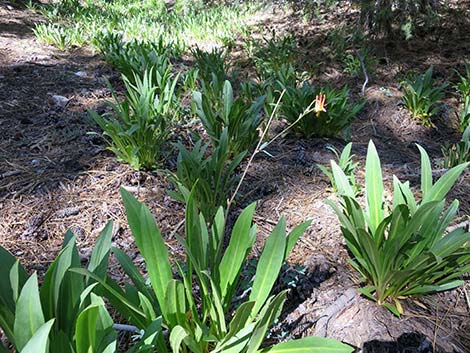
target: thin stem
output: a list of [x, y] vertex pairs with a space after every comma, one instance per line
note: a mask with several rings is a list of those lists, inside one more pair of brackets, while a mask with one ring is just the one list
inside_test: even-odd
[[225, 223], [226, 223], [230, 208], [241, 186], [250, 166], [251, 166], [253, 160], [256, 154], [260, 152], [260, 147], [265, 136], [270, 126], [284, 94], [286, 90], [283, 90], [273, 110], [266, 126], [262, 133], [260, 139], [245, 168], [241, 178], [238, 183], [232, 195], [227, 204], [225, 219]]
[[287, 91], [284, 89], [281, 94], [276, 104], [265, 128], [262, 133], [261, 137], [258, 143], [247, 164], [234, 192], [228, 202], [226, 211], [225, 220], [226, 223], [229, 212], [229, 210], [245, 178], [254, 158], [259, 152], [263, 150], [279, 137], [284, 134], [290, 129], [307, 114], [312, 111], [312, 106], [316, 103], [313, 100], [308, 107], [299, 115], [298, 119], [274, 137], [274, 138], [267, 142], [263, 143], [262, 142], [271, 124], [277, 110], [280, 104], [284, 94]]

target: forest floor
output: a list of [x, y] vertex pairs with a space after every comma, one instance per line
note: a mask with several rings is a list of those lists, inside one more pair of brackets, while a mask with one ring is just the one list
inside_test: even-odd
[[[76, 234], [82, 258], [87, 259], [97, 235], [109, 220], [115, 220], [114, 244], [130, 254], [138, 265], [143, 259], [137, 254], [128, 228], [119, 194], [120, 186], [132, 191], [151, 208], [163, 234], [171, 234], [184, 218], [184, 207], [166, 194], [170, 182], [160, 173], [140, 173], [121, 163], [109, 152], [100, 137], [88, 132], [98, 131], [88, 117], [87, 110], [104, 111], [104, 100], [111, 97], [105, 78], [114, 83], [120, 76], [96, 54], [86, 47], [65, 52], [38, 43], [32, 31], [33, 24], [43, 21], [37, 14], [20, 6], [0, 2], [0, 198], [0, 244], [20, 259], [28, 269], [42, 273], [58, 253], [66, 230], [70, 229]], [[301, 139], [296, 136], [286, 136], [272, 144], [269, 149], [270, 156], [259, 153], [249, 171], [237, 204], [238, 210], [251, 201], [258, 201], [255, 219], [260, 231], [260, 245], [282, 215], [290, 228], [307, 219], [313, 219], [312, 225], [303, 236], [289, 258], [290, 268], [284, 272], [280, 285], [289, 285], [291, 289], [285, 312], [272, 337], [318, 335], [336, 338], [368, 353], [417, 352], [470, 352], [470, 283], [452, 291], [404, 301], [405, 314], [400, 318], [358, 294], [358, 275], [348, 263], [349, 255], [344, 245], [337, 218], [323, 200], [335, 199], [327, 179], [315, 165], [326, 163], [335, 156], [326, 148], [329, 144], [341, 149], [346, 143], [338, 139]], [[352, 130], [353, 151], [363, 170], [368, 141], [373, 138], [381, 158], [388, 193], [393, 174], [415, 186], [419, 183], [419, 152], [414, 143], [424, 146], [433, 160], [436, 173], [443, 173], [437, 162], [441, 157], [440, 145], [459, 140], [454, 112], [457, 108], [457, 99], [449, 88], [441, 110], [434, 119], [437, 128], [425, 128], [412, 119], [402, 105], [399, 83], [408, 70], [424, 71], [433, 64], [436, 78], [441, 82], [455, 80], [454, 69], [461, 69], [465, 58], [470, 62], [470, 7], [468, 1], [460, 1], [460, 16], [449, 13], [436, 32], [422, 36], [417, 35], [408, 41], [396, 39], [376, 43], [378, 62], [366, 90], [366, 105], [355, 120]], [[328, 55], [326, 33], [333, 27], [356, 19], [325, 13], [322, 20], [301, 21], [295, 13], [278, 8], [253, 19], [253, 29], [271, 28], [280, 33], [287, 31], [295, 34], [305, 58], [316, 64], [322, 80], [337, 85], [348, 84], [356, 98], [360, 95], [363, 78], [350, 78]], [[448, 198], [461, 200], [458, 223], [470, 215], [470, 173], [466, 172], [459, 180]], [[168, 244], [176, 255], [181, 250], [176, 240], [167, 238]], [[174, 168], [174, 159], [168, 159], [167, 168]], [[364, 183], [361, 171], [357, 180]], [[66, 101], [54, 96], [67, 97]]]

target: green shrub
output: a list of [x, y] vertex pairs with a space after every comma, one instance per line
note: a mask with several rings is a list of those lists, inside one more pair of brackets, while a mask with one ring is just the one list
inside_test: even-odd
[[461, 141], [455, 144], [448, 146], [444, 146], [441, 148], [444, 159], [444, 168], [451, 168], [466, 162], [470, 162], [470, 126], [468, 126], [464, 132], [462, 136]]
[[[29, 276], [17, 259], [0, 246], [0, 327], [5, 334], [8, 341], [19, 353], [80, 353], [85, 352], [110, 353], [117, 352], [117, 335], [113, 328], [113, 321], [106, 309], [104, 301], [98, 296], [92, 293], [98, 284], [90, 280], [84, 280], [83, 276], [68, 270], [81, 267], [80, 257], [75, 244], [75, 237], [70, 231], [66, 234], [61, 252], [47, 270], [40, 288], [36, 272]], [[110, 222], [103, 230], [92, 253], [87, 269], [97, 278], [104, 278], [107, 267], [112, 234], [112, 225]], [[6, 348], [0, 341], [0, 352], [10, 352]]]
[[[338, 161], [338, 165], [346, 176], [349, 182], [353, 189], [355, 195], [359, 193], [360, 187], [355, 181], [355, 171], [359, 163], [353, 161], [354, 155], [351, 154], [352, 143], [348, 143], [340, 154], [338, 150], [332, 146], [328, 146], [327, 148], [334, 153]], [[337, 192], [338, 190], [331, 168], [327, 167], [323, 165], [317, 164], [318, 168], [328, 177], [330, 181], [334, 191]]]
[[465, 75], [461, 75], [458, 71], [457, 74], [459, 77], [460, 81], [454, 86], [460, 95], [460, 99], [462, 106], [460, 112], [459, 127], [459, 131], [463, 133], [470, 124], [470, 66], [466, 62], [465, 67], [465, 71], [466, 71]]
[[224, 49], [214, 48], [210, 52], [206, 52], [198, 47], [190, 51], [195, 60], [197, 69], [198, 69], [200, 78], [204, 83], [208, 84], [215, 80], [218, 82], [223, 83], [228, 77], [228, 68], [226, 63], [227, 53]]
[[211, 144], [204, 144], [201, 138], [190, 151], [185, 146], [180, 143], [177, 145], [179, 152], [177, 164], [177, 172], [171, 178], [177, 188], [177, 192], [169, 192], [175, 199], [186, 203], [190, 191], [194, 189], [194, 201], [208, 222], [212, 222], [216, 212], [220, 206], [227, 207], [227, 201], [239, 177], [235, 173], [237, 168], [240, 164], [246, 155], [246, 150], [236, 155], [232, 155], [229, 149], [229, 142], [227, 129], [223, 129], [219, 142], [208, 152]]
[[37, 24], [33, 30], [34, 34], [40, 42], [57, 47], [59, 50], [64, 51], [71, 48], [73, 46], [83, 46], [88, 38], [79, 30], [81, 29], [77, 26], [73, 27], [65, 27], [57, 25], [47, 24]]
[[[104, 132], [103, 136], [112, 151], [123, 161], [130, 164], [135, 170], [146, 169], [152, 169], [157, 166], [162, 156], [163, 149], [170, 132], [170, 128], [178, 113], [179, 104], [175, 94], [175, 88], [179, 77], [172, 78], [168, 75], [163, 77], [154, 74], [154, 67], [144, 72], [142, 80], [138, 75], [134, 75], [135, 85], [125, 75], [123, 78], [127, 91], [124, 99], [121, 103], [115, 92], [113, 92], [114, 102], [107, 102], [113, 111], [102, 116], [93, 111], [89, 112], [91, 116]], [[154, 86], [154, 80], [160, 81], [160, 85]]]
[[265, 98], [263, 108], [267, 117], [271, 116], [274, 108], [279, 99], [284, 87], [291, 86], [296, 86], [297, 80], [297, 74], [293, 66], [289, 64], [282, 64], [279, 71], [274, 72], [272, 76], [268, 79], [259, 83], [251, 81], [243, 82], [241, 85], [241, 89], [243, 96], [250, 100], [254, 101], [257, 97], [264, 96]]
[[326, 201], [336, 212], [341, 223], [341, 229], [348, 248], [354, 257], [351, 263], [362, 276], [367, 285], [361, 288], [361, 293], [385, 306], [395, 314], [400, 315], [403, 311], [399, 301], [402, 297], [420, 295], [454, 288], [464, 283], [459, 277], [470, 271], [470, 234], [462, 227], [446, 233], [446, 229], [455, 217], [458, 207], [458, 201], [454, 200], [447, 209], [445, 197], [457, 179], [469, 163], [461, 164], [449, 170], [433, 184], [431, 165], [426, 151], [418, 146], [421, 153], [421, 201], [416, 201], [408, 182], [402, 183], [394, 176], [393, 183], [393, 204], [387, 204], [384, 199], [384, 189], [380, 162], [374, 144], [370, 141], [367, 155], [365, 175], [366, 187], [366, 210], [362, 209], [345, 174], [335, 162], [331, 162], [334, 178], [342, 201], [339, 206], [328, 200]]
[[[259, 352], [269, 328], [280, 314], [286, 297], [286, 291], [275, 294], [271, 292], [284, 260], [309, 224], [304, 222], [287, 235], [285, 219], [281, 219], [267, 240], [261, 253], [248, 300], [242, 303], [234, 301], [239, 286], [241, 269], [256, 240], [256, 227], [252, 222], [255, 203], [244, 209], [236, 221], [228, 241], [228, 246], [224, 249], [225, 233], [224, 212], [222, 208], [218, 211], [212, 226], [208, 230], [204, 218], [198, 211], [193, 202], [193, 194], [189, 195], [186, 209], [185, 238], [177, 237], [185, 251], [185, 262], [177, 262], [172, 266], [164, 240], [148, 208], [125, 191], [121, 190], [130, 227], [147, 268], [150, 287], [146, 287], [143, 293], [138, 289], [146, 284], [144, 278], [120, 250], [116, 251], [119, 261], [134, 283], [126, 283], [126, 291], [135, 294], [126, 296], [121, 288], [104, 281], [99, 281], [109, 289], [108, 294], [113, 305], [118, 293], [122, 300], [115, 308], [119, 309], [124, 307], [142, 315], [146, 321], [158, 322], [159, 330], [152, 331], [161, 339], [158, 347], [158, 352], [168, 352], [170, 348], [173, 353], [184, 352]], [[352, 348], [330, 339], [310, 337], [264, 348], [261, 352], [299, 351], [310, 349], [333, 352], [352, 352]], [[164, 339], [163, 327], [169, 332]], [[154, 344], [151, 349], [157, 348]]]
[[430, 119], [439, 109], [437, 103], [444, 95], [444, 89], [447, 85], [446, 84], [435, 88], [435, 83], [432, 78], [433, 68], [432, 66], [422, 75], [418, 75], [406, 81], [403, 86], [403, 101], [408, 111], [412, 114], [413, 118], [421, 122], [425, 126], [432, 128], [433, 124]]
[[197, 108], [196, 112], [212, 142], [213, 147], [217, 147], [220, 142], [222, 132], [226, 129], [228, 138], [228, 150], [231, 155], [236, 155], [242, 152], [250, 150], [259, 140], [259, 133], [258, 128], [262, 121], [262, 117], [260, 113], [264, 103], [264, 97], [260, 97], [254, 103], [249, 103], [241, 97], [234, 99], [232, 87], [229, 81], [225, 81], [223, 87], [222, 96], [216, 99], [205, 91], [193, 93], [193, 99]]
[[[329, 86], [322, 88], [315, 88], [306, 82], [301, 87], [293, 86], [287, 86], [280, 109], [281, 116], [287, 120], [290, 124], [294, 124], [292, 129], [299, 134], [305, 137], [334, 137], [341, 133], [345, 137], [349, 137], [349, 128], [353, 118], [362, 108], [365, 103], [355, 104], [349, 101], [349, 91], [348, 87], [338, 90]], [[313, 102], [317, 102], [314, 109], [312, 109], [299, 120], [299, 118]], [[322, 98], [325, 105], [319, 104]]]
[[465, 74], [460, 74], [457, 70], [456, 72], [459, 78], [460, 82], [458, 82], [455, 86], [455, 87], [458, 92], [464, 99], [468, 97], [470, 97], [470, 65], [466, 63], [465, 64]]
[[141, 77], [145, 71], [149, 71], [153, 67], [154, 78], [154, 82], [160, 85], [161, 83], [157, 81], [158, 75], [163, 76], [171, 74], [171, 66], [169, 58], [174, 56], [179, 57], [181, 52], [176, 43], [165, 43], [163, 37], [159, 38], [158, 42], [139, 41], [135, 40], [126, 43], [120, 33], [106, 33], [95, 38], [94, 43], [99, 49], [105, 58], [107, 62], [116, 67], [129, 80], [133, 80], [136, 74]]
[[[361, 61], [358, 55], [346, 54], [342, 60], [344, 68], [344, 72], [349, 74], [354, 77], [363, 77], [363, 70]], [[366, 49], [367, 50], [361, 50], [360, 54], [364, 63], [367, 72], [369, 76], [373, 76], [374, 69], [377, 64], [377, 61], [372, 52]]]
[[460, 109], [459, 127], [459, 131], [463, 133], [467, 128], [470, 124], [470, 96], [466, 97], [465, 96], [464, 102], [463, 100], [461, 111]]
[[274, 31], [271, 38], [264, 37], [261, 45], [256, 41], [254, 41], [253, 58], [254, 63], [260, 78], [266, 80], [277, 75], [283, 65], [294, 65], [294, 61], [298, 52], [296, 39], [294, 35], [288, 35], [281, 37], [276, 37], [276, 33]]

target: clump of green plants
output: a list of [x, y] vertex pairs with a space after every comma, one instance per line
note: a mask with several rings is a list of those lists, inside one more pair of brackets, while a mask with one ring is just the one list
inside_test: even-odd
[[247, 27], [245, 19], [259, 10], [260, 5], [249, 2], [238, 4], [205, 3], [201, 1], [193, 1], [183, 5], [177, 4], [173, 7], [167, 7], [164, 2], [159, 0], [127, 1], [118, 0], [111, 2], [103, 0], [92, 2], [80, 3], [68, 0], [57, 3], [42, 4], [34, 7], [53, 25], [58, 25], [67, 28], [76, 26], [87, 39], [92, 41], [102, 30], [122, 33], [128, 42], [134, 41], [157, 42], [162, 36], [166, 44], [173, 41], [181, 48], [187, 49], [192, 42], [214, 42], [218, 44], [232, 44], [236, 38], [247, 35]]
[[246, 101], [242, 96], [235, 99], [231, 83], [228, 81], [224, 81], [222, 96], [214, 98], [205, 91], [193, 93], [193, 98], [197, 108], [196, 112], [212, 142], [213, 147], [217, 147], [220, 142], [222, 133], [226, 130], [228, 141], [228, 150], [231, 155], [236, 155], [244, 151], [249, 151], [259, 141], [259, 127], [262, 121], [261, 109], [264, 103], [264, 97], [260, 97], [255, 101], [251, 103]]
[[348, 178], [339, 166], [332, 160], [331, 167], [341, 201], [339, 206], [327, 199], [328, 204], [334, 209], [341, 223], [341, 229], [348, 248], [354, 257], [350, 262], [361, 275], [365, 285], [360, 290], [362, 294], [384, 306], [398, 316], [404, 312], [399, 299], [409, 296], [416, 296], [451, 289], [464, 283], [461, 277], [470, 270], [470, 233], [463, 228], [458, 228], [447, 233], [446, 229], [456, 216], [459, 203], [456, 199], [447, 207], [445, 197], [462, 172], [470, 163], [461, 164], [449, 170], [435, 182], [433, 182], [431, 164], [428, 156], [424, 149], [418, 146], [421, 154], [421, 200], [417, 202], [408, 182], [403, 183], [394, 175], [393, 182], [393, 203], [387, 203], [384, 198], [384, 190], [380, 160], [372, 140], [368, 148], [365, 172], [365, 187], [366, 209], [362, 209]]
[[[96, 281], [85, 279], [82, 275], [69, 271], [73, 268], [81, 268], [81, 262], [75, 243], [76, 237], [69, 231], [66, 235], [60, 253], [47, 270], [40, 287], [37, 274], [27, 275], [26, 271], [16, 258], [0, 246], [0, 327], [4, 332], [9, 344], [18, 352], [27, 353], [77, 353], [86, 352], [109, 353], [117, 352], [117, 332], [113, 330], [113, 321], [107, 310], [103, 299], [93, 293], [97, 285]], [[109, 224], [102, 232], [92, 253], [87, 270], [97, 278], [105, 278], [110, 250], [113, 224]], [[4, 345], [0, 342], [0, 352], [11, 352]]]
[[256, 41], [252, 42], [253, 49], [251, 49], [252, 53], [252, 57], [259, 76], [261, 79], [266, 80], [276, 75], [280, 71], [282, 66], [289, 65], [293, 67], [296, 56], [298, 53], [297, 42], [295, 36], [290, 34], [282, 37], [277, 37], [275, 32], [273, 30], [271, 38], [264, 37], [261, 45]]
[[251, 204], [242, 211], [227, 238], [228, 244], [225, 248], [226, 232], [224, 209], [219, 208], [211, 227], [207, 227], [206, 222], [193, 202], [193, 193], [189, 195], [186, 206], [185, 237], [176, 236], [184, 250], [186, 260], [170, 262], [170, 255], [160, 231], [149, 209], [125, 190], [121, 190], [129, 224], [137, 246], [145, 262], [148, 273], [148, 287], [145, 279], [122, 251], [114, 249], [115, 255], [133, 283], [126, 283], [125, 290], [108, 277], [103, 281], [87, 271], [80, 272], [100, 282], [109, 301], [123, 316], [130, 317], [133, 322], [139, 323], [138, 327], [152, 333], [155, 340], [149, 343], [148, 349], [155, 349], [159, 352], [241, 352], [273, 352], [315, 350], [339, 353], [353, 352], [353, 348], [331, 339], [311, 337], [284, 342], [273, 346], [265, 345], [266, 334], [281, 313], [287, 292], [271, 293], [283, 263], [298, 239], [308, 226], [309, 222], [303, 223], [287, 234], [285, 219], [281, 219], [267, 239], [260, 256], [249, 296], [242, 302], [236, 300], [240, 282], [240, 274], [256, 240], [256, 225], [252, 224], [256, 204]]
[[224, 49], [218, 48], [214, 48], [209, 52], [202, 50], [198, 47], [190, 51], [195, 60], [196, 66], [199, 72], [199, 75], [203, 82], [208, 83], [216, 81], [222, 84], [228, 77], [228, 67], [226, 61], [227, 57], [227, 53]]
[[459, 131], [463, 133], [470, 124], [470, 66], [466, 62], [465, 67], [465, 74], [463, 75], [458, 72], [457, 73], [460, 80], [454, 87], [455, 87], [460, 96], [461, 106], [460, 112], [459, 127]]
[[437, 113], [440, 108], [437, 104], [440, 99], [444, 96], [444, 90], [447, 84], [440, 86], [435, 86], [435, 82], [432, 77], [433, 71], [432, 65], [424, 74], [415, 76], [405, 81], [403, 85], [403, 101], [408, 111], [412, 114], [413, 118], [421, 122], [425, 126], [430, 127], [434, 126], [431, 120], [432, 116]]
[[[355, 55], [351, 54], [346, 54], [342, 60], [344, 68], [343, 71], [349, 74], [354, 77], [359, 77], [363, 76], [363, 71], [361, 59], [362, 59], [366, 70], [369, 76], [373, 73], [374, 69], [377, 64], [377, 60], [370, 50], [362, 50]], [[361, 58], [358, 58], [360, 54]]]
[[57, 47], [59, 50], [64, 51], [74, 46], [82, 46], [86, 42], [87, 38], [80, 30], [78, 26], [74, 27], [64, 27], [59, 25], [45, 24], [37, 24], [33, 30], [34, 34], [40, 42]]
[[108, 106], [112, 108], [112, 112], [106, 113], [102, 116], [93, 111], [89, 112], [91, 116], [104, 132], [103, 137], [109, 145], [109, 149], [115, 153], [121, 160], [129, 164], [136, 170], [150, 170], [157, 167], [161, 159], [167, 139], [171, 131], [171, 127], [178, 115], [179, 104], [175, 92], [179, 76], [173, 78], [169, 76], [162, 80], [158, 86], [154, 83], [154, 68], [144, 71], [142, 79], [137, 73], [133, 77], [133, 82], [124, 75], [123, 78], [126, 89], [125, 99], [121, 102], [113, 90], [114, 103], [108, 102]]
[[[360, 192], [360, 187], [355, 180], [355, 172], [357, 167], [359, 163], [353, 161], [354, 155], [351, 154], [352, 144], [351, 142], [346, 145], [341, 153], [333, 146], [328, 146], [327, 148], [334, 153], [338, 162], [336, 162], [346, 176], [349, 182], [353, 189], [355, 196]], [[332, 185], [333, 191], [337, 192], [338, 190], [335, 179], [333, 175], [332, 169], [323, 165], [317, 164], [318, 168], [328, 177]]]
[[171, 68], [170, 57], [177, 56], [181, 54], [177, 47], [172, 43], [167, 44], [163, 41], [163, 37], [159, 38], [158, 42], [147, 42], [134, 40], [130, 42], [124, 42], [122, 35], [117, 33], [108, 34], [95, 38], [95, 44], [109, 63], [114, 66], [125, 76], [131, 81], [136, 74], [141, 76], [146, 71], [153, 67], [154, 80], [155, 84], [162, 85], [161, 81], [167, 80], [171, 73]]
[[447, 168], [451, 168], [466, 162], [470, 162], [470, 126], [468, 126], [464, 132], [461, 139], [458, 143], [450, 145], [442, 146], [441, 150], [444, 157], [443, 167]]
[[[362, 108], [364, 103], [353, 104], [349, 98], [349, 90], [347, 86], [340, 90], [327, 86], [323, 88], [316, 88], [312, 86], [306, 81], [302, 86], [289, 86], [283, 87], [286, 89], [280, 109], [280, 114], [288, 123], [292, 125], [292, 130], [305, 137], [333, 137], [341, 134], [348, 139], [349, 133], [349, 128], [354, 117]], [[306, 114], [305, 110], [309, 107], [313, 107]]]
[[183, 203], [187, 201], [190, 191], [193, 190], [194, 196], [194, 202], [198, 207], [208, 222], [212, 222], [219, 207], [226, 207], [228, 200], [234, 187], [240, 178], [235, 173], [237, 168], [245, 157], [248, 151], [243, 151], [235, 155], [232, 154], [229, 148], [229, 141], [227, 129], [224, 129], [217, 144], [211, 148], [211, 143], [204, 144], [203, 140], [199, 139], [190, 151], [182, 144], [178, 142], [177, 146], [179, 153], [177, 163], [177, 170], [175, 174], [171, 175], [171, 179], [176, 187], [176, 191], [169, 191], [170, 195], [175, 199]]
[[364, 0], [360, 2], [360, 20], [365, 30], [374, 35], [383, 35], [387, 36], [392, 34], [394, 28], [401, 28], [405, 33], [411, 36], [416, 27], [421, 27], [425, 31], [438, 22], [439, 16], [436, 11], [438, 4], [432, 1], [424, 1], [408, 0], [379, 2], [371, 0]]

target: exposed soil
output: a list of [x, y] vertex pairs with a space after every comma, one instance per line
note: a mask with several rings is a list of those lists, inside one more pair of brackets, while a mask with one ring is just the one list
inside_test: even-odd
[[[127, 187], [149, 205], [163, 233], [169, 235], [183, 219], [183, 206], [167, 196], [169, 181], [159, 173], [137, 173], [115, 159], [98, 136], [88, 133], [97, 130], [88, 118], [87, 109], [104, 110], [104, 100], [110, 97], [105, 78], [116, 83], [120, 76], [97, 55], [87, 48], [63, 52], [37, 42], [31, 29], [33, 24], [44, 20], [29, 10], [0, 1], [0, 231], [0, 244], [22, 260], [28, 269], [42, 273], [57, 254], [66, 230], [71, 228], [76, 235], [82, 258], [87, 259], [96, 237], [109, 219], [116, 222], [114, 244], [131, 254], [139, 265], [143, 261], [136, 252], [125, 218], [119, 194], [119, 187]], [[383, 308], [360, 296], [357, 291], [357, 275], [347, 262], [349, 257], [334, 213], [324, 202], [325, 198], [335, 199], [326, 178], [315, 165], [327, 163], [334, 155], [325, 148], [329, 143], [341, 148], [346, 142], [339, 140], [313, 139], [309, 140], [288, 136], [274, 142], [268, 151], [275, 157], [259, 154], [249, 172], [237, 208], [258, 200], [255, 219], [260, 229], [260, 245], [281, 216], [285, 215], [289, 228], [306, 219], [313, 219], [313, 224], [301, 239], [289, 259], [290, 263], [305, 266], [307, 271], [295, 271], [293, 267], [282, 275], [295, 279], [283, 317], [273, 334], [273, 339], [292, 336], [321, 335], [339, 339], [356, 347], [363, 353], [402, 352], [470, 352], [470, 282], [456, 290], [404, 302], [406, 315], [399, 319]], [[440, 156], [440, 145], [445, 142], [454, 142], [460, 139], [454, 128], [457, 101], [449, 88], [443, 108], [435, 119], [436, 129], [424, 128], [412, 120], [401, 104], [399, 81], [409, 69], [422, 70], [434, 64], [437, 79], [448, 80], [454, 77], [454, 68], [460, 68], [465, 59], [470, 60], [470, 1], [456, 1], [455, 13], [449, 13], [436, 30], [425, 37], [418, 36], [407, 42], [396, 40], [376, 43], [379, 63], [366, 91], [367, 104], [354, 123], [352, 131], [353, 150], [363, 169], [368, 140], [373, 138], [381, 157], [388, 191], [394, 174], [416, 186], [419, 182], [419, 153], [414, 143], [422, 145], [436, 162]], [[341, 22], [354, 20], [327, 13], [325, 21], [313, 20], [305, 24], [292, 14], [278, 8], [252, 20], [261, 28], [268, 25], [280, 31], [294, 31], [304, 52], [305, 64], [314, 68], [316, 62], [320, 80], [342, 85], [349, 84], [355, 97], [359, 97], [363, 80], [348, 77], [327, 55], [325, 39], [328, 29]], [[468, 172], [458, 182], [450, 196], [461, 200], [460, 222], [470, 213], [469, 190], [470, 176]], [[167, 240], [175, 256], [182, 252], [174, 239]], [[435, 164], [436, 174], [443, 172]]]

